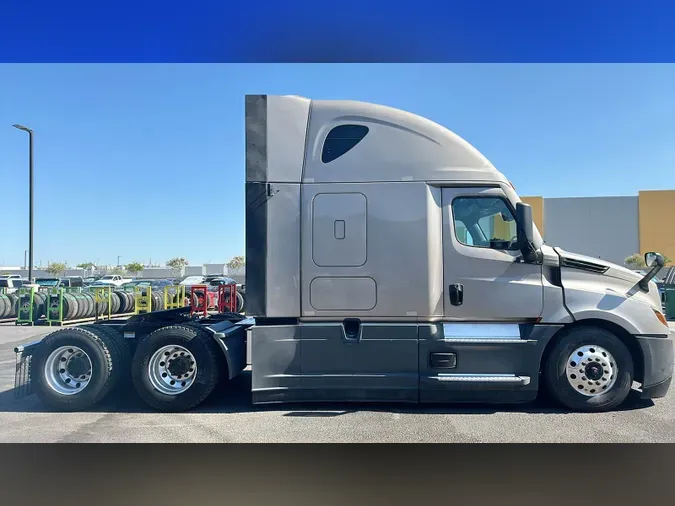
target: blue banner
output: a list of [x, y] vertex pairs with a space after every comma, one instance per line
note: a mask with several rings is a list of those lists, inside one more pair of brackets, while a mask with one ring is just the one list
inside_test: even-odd
[[670, 62], [675, 61], [675, 1], [578, 0], [552, 1], [464, 0], [423, 0], [401, 3], [380, 0], [300, 1], [296, 0], [244, 2], [221, 0], [166, 1], [118, 0], [112, 2], [33, 0], [4, 0], [0, 5], [0, 61], [5, 62]]

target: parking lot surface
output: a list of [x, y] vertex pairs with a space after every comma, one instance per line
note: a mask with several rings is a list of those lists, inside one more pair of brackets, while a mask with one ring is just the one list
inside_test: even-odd
[[34, 396], [15, 401], [12, 391], [15, 359], [13, 348], [47, 334], [50, 329], [0, 324], [0, 441], [5, 442], [675, 442], [675, 388], [665, 398], [654, 401], [640, 401], [632, 397], [620, 411], [596, 414], [567, 413], [559, 410], [551, 402], [542, 399], [531, 404], [510, 406], [478, 405], [453, 405], [436, 407], [394, 405], [356, 405], [252, 406], [250, 402], [250, 372], [242, 375], [194, 412], [175, 414], [150, 412], [131, 391], [85, 413], [54, 413], [45, 411]]

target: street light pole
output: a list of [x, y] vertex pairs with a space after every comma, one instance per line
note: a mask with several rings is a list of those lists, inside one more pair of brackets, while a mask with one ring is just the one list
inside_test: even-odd
[[34, 167], [33, 156], [33, 130], [24, 126], [16, 124], [13, 127], [28, 133], [29, 137], [29, 247], [28, 252], [29, 256], [28, 267], [28, 279], [31, 284], [34, 282], [32, 274], [33, 268], [33, 219], [34, 203], [33, 195], [34, 197], [33, 172]]

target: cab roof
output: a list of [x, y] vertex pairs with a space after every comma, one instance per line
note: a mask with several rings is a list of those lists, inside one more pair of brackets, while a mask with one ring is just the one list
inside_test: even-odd
[[419, 115], [383, 105], [349, 100], [312, 100], [298, 96], [246, 95], [246, 155], [247, 181], [288, 182], [366, 182], [405, 181], [446, 182], [508, 183], [507, 179], [475, 148], [465, 140], [445, 127]]

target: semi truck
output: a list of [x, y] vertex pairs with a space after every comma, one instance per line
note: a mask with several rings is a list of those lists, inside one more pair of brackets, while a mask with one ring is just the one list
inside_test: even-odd
[[472, 145], [443, 126], [415, 114], [377, 104], [342, 100], [313, 100], [297, 96], [249, 95], [245, 97], [246, 251], [246, 315], [228, 312], [196, 316], [183, 308], [137, 315], [125, 320], [61, 328], [35, 343], [17, 347], [16, 391], [21, 395], [35, 394], [52, 410], [87, 410], [113, 392], [134, 389], [151, 408], [173, 412], [191, 410], [250, 365], [252, 403], [330, 402], [489, 403], [529, 402], [545, 391], [568, 410], [605, 411], [618, 408], [634, 387], [642, 398], [665, 397], [673, 375], [673, 342], [653, 278], [664, 263], [660, 253], [645, 253], [649, 271], [642, 276], [618, 265], [545, 244], [534, 222], [532, 208], [520, 199], [513, 185]]

